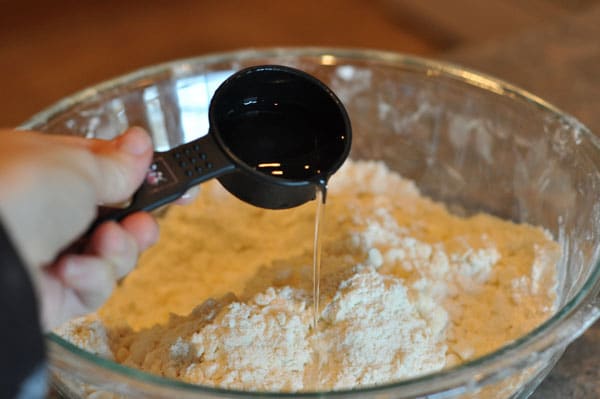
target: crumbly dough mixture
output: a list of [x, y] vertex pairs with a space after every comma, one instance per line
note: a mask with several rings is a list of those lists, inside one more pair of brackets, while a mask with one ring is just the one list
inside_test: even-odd
[[197, 202], [188, 207], [172, 207], [161, 223], [161, 242], [144, 254], [138, 267], [126, 278], [98, 313], [74, 320], [59, 329], [58, 333], [85, 349], [133, 367], [193, 383], [246, 390], [289, 391], [342, 389], [383, 383], [429, 373], [481, 356], [524, 334], [549, 317], [556, 307], [556, 267], [560, 254], [559, 247], [544, 230], [528, 225], [519, 225], [484, 214], [463, 218], [450, 214], [444, 206], [421, 196], [413, 183], [400, 177], [380, 162], [349, 161], [331, 180], [324, 224], [319, 324], [313, 329], [312, 256], [315, 203], [288, 210], [272, 211], [252, 207], [232, 197], [216, 183], [206, 184]]

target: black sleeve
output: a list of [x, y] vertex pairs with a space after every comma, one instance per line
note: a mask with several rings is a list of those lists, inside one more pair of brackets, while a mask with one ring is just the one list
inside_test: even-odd
[[0, 398], [44, 398], [46, 393], [46, 374], [44, 341], [39, 319], [37, 301], [32, 283], [24, 265], [11, 242], [0, 221], [0, 394]]

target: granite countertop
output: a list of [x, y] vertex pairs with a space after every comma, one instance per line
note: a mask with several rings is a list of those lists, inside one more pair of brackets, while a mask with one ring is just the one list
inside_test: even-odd
[[[513, 36], [443, 54], [441, 58], [487, 73], [515, 84], [543, 98], [576, 117], [598, 135], [600, 135], [600, 6], [596, 6], [583, 14], [568, 17], [547, 26], [530, 30]], [[600, 399], [600, 321], [598, 321], [568, 348], [556, 366], [530, 399]]]

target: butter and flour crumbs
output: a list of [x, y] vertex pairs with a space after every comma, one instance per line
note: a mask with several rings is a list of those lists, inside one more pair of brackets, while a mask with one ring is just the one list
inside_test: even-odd
[[463, 218], [448, 213], [444, 206], [421, 196], [413, 183], [398, 176], [380, 162], [350, 161], [331, 179], [323, 237], [320, 320], [316, 329], [312, 329], [312, 236], [314, 225], [314, 204], [277, 212], [255, 208], [236, 200], [215, 183], [204, 185], [201, 197], [192, 206], [172, 208], [161, 222], [161, 242], [145, 254], [140, 263], [97, 313], [70, 321], [57, 332], [81, 347], [124, 364], [164, 376], [198, 384], [246, 390], [289, 391], [340, 389], [379, 384], [433, 372], [483, 355], [528, 332], [551, 315], [556, 305], [556, 267], [560, 254], [559, 247], [544, 230], [528, 225], [519, 225], [484, 214]]

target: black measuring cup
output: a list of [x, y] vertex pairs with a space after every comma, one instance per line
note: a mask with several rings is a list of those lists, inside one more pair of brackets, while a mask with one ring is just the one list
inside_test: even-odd
[[120, 219], [136, 211], [149, 211], [177, 199], [191, 187], [216, 177], [228, 191], [240, 199], [255, 206], [271, 209], [281, 209], [295, 207], [315, 198], [317, 188], [326, 184], [327, 180], [342, 164], [348, 155], [351, 142], [351, 125], [346, 111], [341, 102], [329, 88], [313, 76], [293, 68], [276, 65], [263, 65], [244, 69], [227, 78], [214, 93], [209, 108], [209, 131], [207, 135], [164, 152], [156, 152], [146, 179], [125, 208], [101, 208], [96, 224], [109, 219]]

